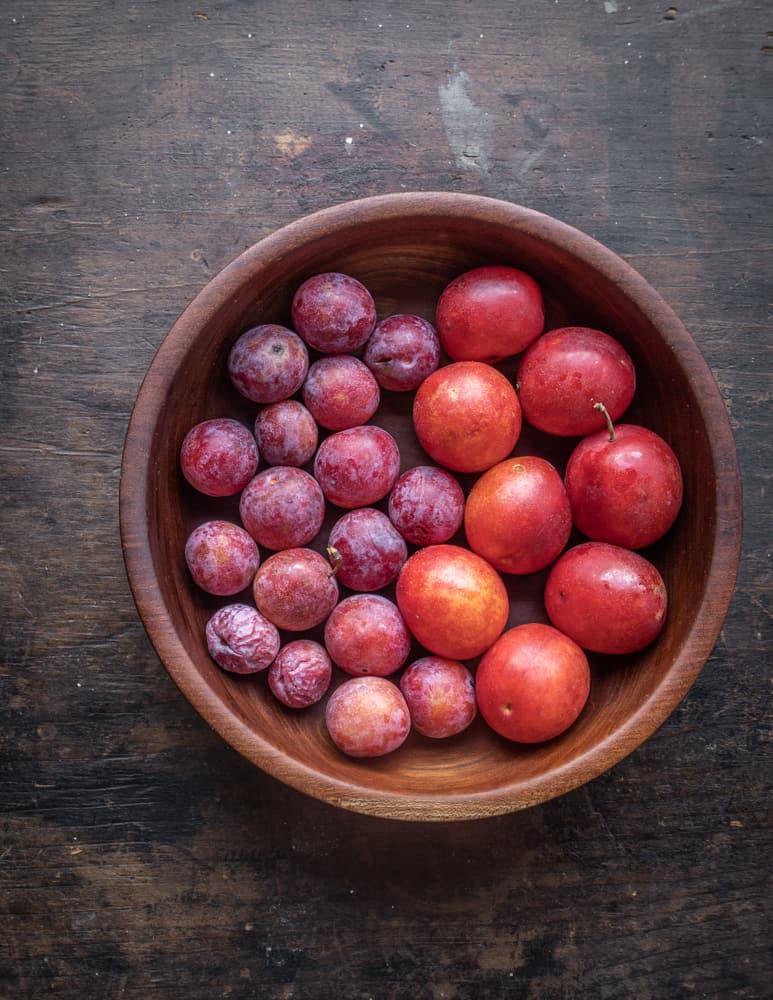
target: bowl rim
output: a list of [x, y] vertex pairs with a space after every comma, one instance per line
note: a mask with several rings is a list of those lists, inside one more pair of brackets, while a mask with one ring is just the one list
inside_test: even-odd
[[[526, 808], [563, 794], [606, 772], [635, 750], [663, 724], [692, 686], [714, 647], [732, 598], [740, 559], [742, 528], [741, 480], [736, 449], [728, 414], [716, 381], [695, 340], [660, 294], [622, 257], [581, 230], [539, 211], [493, 197], [442, 191], [388, 193], [333, 205], [288, 223], [247, 248], [210, 279], [179, 316], [159, 346], [145, 374], [128, 423], [122, 459], [119, 496], [120, 535], [127, 574], [138, 613], [161, 662], [190, 704], [223, 739], [259, 768], [301, 792], [338, 807], [383, 818], [423, 821], [480, 819]], [[186, 354], [205, 316], [236, 294], [247, 273], [264, 267], [278, 256], [332, 231], [393, 217], [446, 216], [512, 227], [572, 254], [619, 287], [689, 364], [688, 376], [703, 413], [713, 425], [709, 445], [715, 467], [721, 455], [722, 475], [716, 478], [716, 536], [722, 535], [722, 561], [714, 544], [701, 605], [672, 669], [626, 721], [595, 746], [546, 775], [482, 791], [436, 795], [386, 791], [368, 787], [366, 768], [360, 788], [287, 757], [228, 711], [196, 669], [174, 630], [157, 578], [146, 571], [152, 560], [146, 514], [152, 479], [148, 461], [163, 399], [179, 360]], [[132, 473], [132, 489], [127, 488], [129, 469]]]

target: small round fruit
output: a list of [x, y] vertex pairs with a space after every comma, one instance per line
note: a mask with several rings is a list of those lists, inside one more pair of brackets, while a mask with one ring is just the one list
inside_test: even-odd
[[200, 525], [191, 532], [185, 544], [185, 559], [195, 583], [208, 593], [218, 596], [230, 596], [240, 592], [251, 584], [260, 562], [258, 548], [253, 539], [244, 529], [233, 523], [221, 520], [211, 520]]
[[401, 475], [395, 484], [389, 496], [388, 509], [390, 519], [405, 540], [413, 545], [425, 546], [447, 542], [459, 529], [462, 524], [465, 500], [462, 488], [453, 476], [444, 469], [431, 466], [415, 466]]
[[354, 351], [365, 343], [373, 331], [376, 321], [376, 313], [374, 301], [368, 289], [353, 277], [335, 272], [313, 275], [299, 287], [294, 296], [291, 309], [294, 328], [307, 344], [323, 354], [342, 354]]
[[344, 682], [332, 694], [326, 707], [326, 725], [332, 740], [339, 750], [352, 757], [365, 758], [381, 756], [394, 751], [404, 743], [410, 731], [411, 724], [409, 710], [402, 694], [396, 685], [380, 677], [357, 677]]
[[562, 555], [551, 570], [545, 589], [545, 607], [553, 625], [572, 638], [586, 650], [608, 654], [625, 654], [635, 652], [649, 645], [661, 632], [666, 619], [667, 597], [664, 581], [655, 566], [639, 554], [618, 546], [597, 542], [589, 542], [574, 547]]
[[208, 621], [205, 631], [207, 644], [210, 654], [220, 667], [230, 672], [241, 674], [255, 673], [266, 669], [274, 660], [280, 648], [280, 638], [277, 628], [254, 608], [244, 604], [233, 604], [219, 609]]
[[301, 467], [311, 460], [316, 450], [318, 442], [318, 429], [317, 424], [310, 412], [298, 401], [289, 399], [264, 406], [255, 419], [255, 435], [261, 455], [270, 466], [282, 466]]
[[240, 336], [230, 351], [227, 364], [229, 376], [236, 389], [246, 398], [259, 403], [274, 403], [285, 399], [297, 392], [306, 377], [309, 361], [306, 347], [298, 335], [287, 328], [274, 324], [265, 324], [249, 330]]
[[394, 581], [407, 558], [407, 544], [387, 516], [380, 511], [372, 508], [359, 508], [343, 515], [334, 525], [329, 536], [329, 546], [337, 551], [340, 556], [337, 578], [344, 586], [357, 591], [377, 591]]
[[436, 656], [427, 656], [414, 661], [404, 672], [400, 680], [400, 688], [407, 702], [414, 728], [422, 735], [432, 738], [445, 738], [458, 734], [468, 727], [476, 716], [476, 702], [473, 676], [461, 662]]
[[304, 470], [292, 467], [272, 467], [261, 472], [250, 482], [241, 495], [239, 507], [241, 519], [249, 534], [261, 545], [273, 550], [278, 550], [305, 546], [317, 535], [322, 525], [325, 510], [324, 497], [317, 481]]
[[325, 645], [333, 661], [347, 673], [354, 675], [372, 675], [384, 677], [393, 673], [404, 664], [410, 651], [410, 636], [398, 608], [389, 600], [379, 595], [369, 594], [357, 594], [343, 600], [336, 606], [325, 625]]
[[481, 714], [490, 727], [507, 739], [522, 743], [538, 743], [552, 739], [564, 732], [576, 721], [586, 703], [590, 689], [590, 671], [586, 656], [576, 642], [556, 629], [544, 624], [530, 623], [511, 629], [503, 634], [481, 659], [476, 674], [476, 695]]
[[255, 576], [253, 584], [253, 594], [257, 607], [266, 618], [279, 628], [295, 632], [311, 629], [325, 621], [337, 603], [339, 591], [330, 563], [319, 553], [307, 548], [300, 547], [287, 549], [277, 552], [264, 561]]
[[572, 527], [570, 504], [561, 477], [552, 465], [540, 457], [526, 456], [507, 459], [485, 472], [474, 484], [468, 496], [464, 514], [465, 530], [470, 547], [501, 572], [520, 575], [536, 572], [550, 564], [566, 546]]
[[524, 418], [533, 426], [545, 432], [560, 436], [583, 436], [604, 427], [604, 417], [593, 407], [596, 402], [604, 402], [613, 420], [617, 420], [632, 402], [636, 385], [635, 369], [631, 358], [619, 342], [607, 334], [594, 329], [582, 327], [567, 327], [553, 330], [540, 337], [524, 354], [518, 369], [519, 398]]
[[319, 425], [329, 430], [338, 431], [367, 423], [377, 410], [380, 400], [379, 386], [374, 376], [364, 363], [351, 355], [335, 355], [322, 358], [311, 364], [302, 392], [305, 405]]
[[229, 496], [239, 493], [255, 474], [259, 461], [259, 452], [255, 439], [248, 429], [236, 420], [225, 418], [216, 418], [199, 423], [190, 430], [184, 439], [180, 455], [181, 468], [186, 479], [196, 490], [208, 496], [219, 497]]
[[457, 472], [478, 472], [490, 467], [507, 456], [515, 446], [521, 430], [521, 410], [515, 390], [506, 377], [490, 365], [475, 361], [464, 361], [442, 367], [427, 377], [416, 392], [413, 409], [413, 423], [419, 442], [432, 459], [442, 466]]
[[456, 545], [436, 545], [420, 549], [408, 558], [398, 578], [396, 592], [398, 606], [412, 634], [427, 650], [440, 656], [460, 660], [472, 659], [485, 651], [503, 631], [509, 614], [508, 594], [500, 576], [488, 562], [469, 550]]
[[314, 464], [314, 474], [326, 498], [337, 506], [348, 509], [371, 505], [383, 498], [389, 492], [397, 478], [400, 466], [400, 454], [396, 441], [388, 432], [374, 425], [366, 425], [337, 432], [326, 438], [319, 447]]
[[613, 429], [610, 421], [609, 430], [599, 431], [583, 439], [572, 452], [566, 468], [565, 481], [575, 526], [590, 539], [614, 544], [633, 549], [639, 549], [658, 541], [672, 526], [682, 506], [683, 482], [679, 462], [669, 445], [650, 429], [624, 423]]
[[363, 357], [363, 361], [373, 373], [381, 387], [389, 391], [406, 392], [415, 390], [427, 376], [437, 369], [440, 361], [440, 345], [437, 333], [432, 324], [420, 317], [406, 314], [388, 316], [377, 325], [366, 345]]
[[332, 664], [330, 658], [322, 645], [310, 639], [300, 639], [291, 642], [282, 647], [270, 667], [268, 674], [268, 683], [275, 697], [283, 704], [290, 708], [299, 709], [306, 708], [319, 702], [328, 690], [332, 676]]
[[437, 307], [436, 324], [442, 346], [452, 360], [495, 362], [525, 350], [541, 333], [544, 325], [544, 310], [541, 292], [533, 278], [520, 270], [503, 266], [487, 266], [468, 271], [452, 281], [441, 294]]

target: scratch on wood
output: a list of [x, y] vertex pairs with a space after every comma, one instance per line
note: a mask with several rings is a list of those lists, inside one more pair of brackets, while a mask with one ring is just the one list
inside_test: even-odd
[[129, 294], [146, 293], [189, 288], [201, 288], [201, 282], [185, 282], [184, 283], [156, 286], [145, 286], [119, 289], [112, 291], [92, 293], [63, 300], [37, 305], [21, 307], [16, 312], [35, 312], [87, 303], [93, 300], [108, 299]]
[[443, 120], [449, 146], [459, 167], [483, 174], [489, 173], [491, 169], [490, 143], [493, 130], [493, 119], [473, 102], [467, 92], [470, 77], [463, 71], [457, 71], [446, 84], [441, 84], [438, 90]]

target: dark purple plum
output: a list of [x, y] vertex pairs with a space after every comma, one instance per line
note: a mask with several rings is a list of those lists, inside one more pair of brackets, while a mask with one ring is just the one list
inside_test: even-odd
[[440, 342], [434, 326], [423, 318], [408, 314], [400, 314], [387, 317], [378, 324], [366, 345], [362, 360], [372, 372], [381, 387], [390, 391], [406, 392], [415, 390], [427, 376], [437, 369], [440, 361]]
[[308, 345], [325, 354], [342, 354], [355, 351], [365, 343], [373, 331], [376, 321], [375, 305], [371, 294], [364, 285], [351, 276], [335, 272], [313, 275], [296, 290], [292, 304], [292, 320], [294, 328]]

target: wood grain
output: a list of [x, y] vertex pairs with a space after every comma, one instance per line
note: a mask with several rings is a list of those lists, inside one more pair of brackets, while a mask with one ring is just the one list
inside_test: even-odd
[[[13, 997], [396, 997], [641, 997], [765, 997], [770, 984], [770, 720], [766, 693], [771, 660], [769, 543], [771, 182], [769, 117], [770, 15], [762, 0], [677, 5], [609, 3], [312, 3], [100, 4], [91, 0], [19, 2], [4, 7], [0, 44], [2, 83], [1, 446], [2, 762], [0, 993]], [[352, 198], [408, 189], [482, 193], [529, 206], [574, 224], [624, 256], [658, 289], [691, 331], [719, 382], [736, 438], [744, 483], [746, 537], [735, 598], [708, 666], [670, 720], [632, 756], [582, 789], [517, 814], [471, 823], [403, 824], [332, 809], [259, 772], [203, 723], [165, 674], [137, 617], [123, 568], [117, 525], [120, 456], [130, 409], [154, 352], [180, 312], [213, 275], [247, 246], [303, 214]]]

